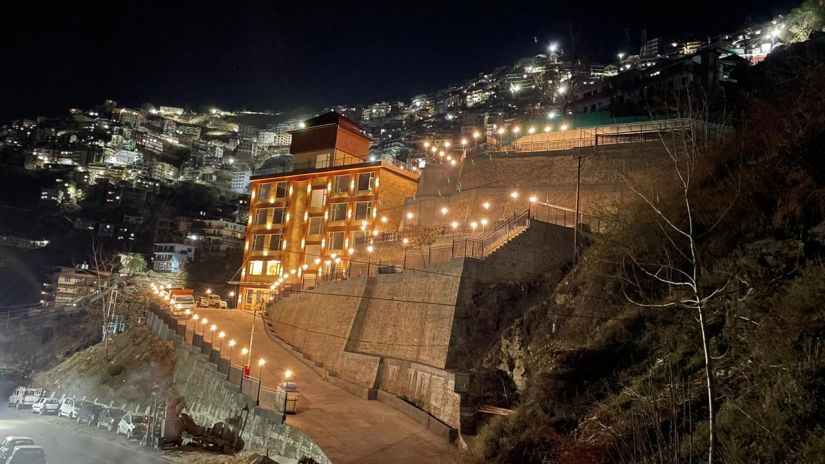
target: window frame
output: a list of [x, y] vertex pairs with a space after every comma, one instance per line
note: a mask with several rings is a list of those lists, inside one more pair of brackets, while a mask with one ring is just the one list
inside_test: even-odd
[[[369, 221], [372, 217], [372, 201], [359, 201], [355, 203], [354, 216], [355, 220], [365, 220]], [[367, 208], [364, 217], [359, 217], [359, 213], [358, 210], [359, 206], [363, 205], [366, 204]]]
[[[334, 222], [345, 221], [347, 218], [348, 206], [348, 202], [338, 202], [336, 203], [331, 203], [330, 208], [329, 221]], [[338, 219], [336, 215], [336, 209], [341, 208], [339, 207], [343, 207], [343, 218]]]
[[[346, 236], [344, 231], [333, 231], [328, 233], [327, 238], [326, 249], [333, 251], [343, 250]], [[340, 247], [335, 247], [334, 244], [333, 236], [338, 236], [339, 233], [341, 238], [340, 241]]]
[[[314, 216], [316, 217], [309, 217], [308, 222], [307, 231], [307, 235], [322, 235], [324, 227], [323, 226], [324, 222], [322, 217]], [[318, 230], [315, 232], [312, 231], [314, 222], [318, 224]]]
[[[358, 177], [356, 181], [356, 188], [358, 192], [372, 191], [374, 190], [375, 180], [375, 172], [363, 172], [358, 174]], [[361, 180], [363, 176], [369, 176], [368, 184], [366, 189], [362, 189]]]
[[[348, 174], [342, 174], [334, 177], [333, 181], [332, 190], [333, 194], [344, 194], [349, 192], [351, 183], [351, 176]], [[343, 180], [343, 190], [338, 190], [341, 186], [341, 180]]]

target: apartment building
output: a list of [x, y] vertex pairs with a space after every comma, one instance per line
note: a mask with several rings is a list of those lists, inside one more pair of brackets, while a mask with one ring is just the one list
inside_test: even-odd
[[290, 131], [292, 138], [290, 149], [294, 163], [251, 177], [251, 197], [245, 247], [244, 268], [241, 273], [239, 306], [253, 309], [270, 297], [278, 280], [293, 282], [299, 281], [311, 287], [319, 277], [331, 274], [340, 275], [346, 272], [353, 255], [365, 257], [373, 238], [381, 232], [397, 230], [402, 222], [402, 211], [405, 199], [414, 196], [420, 176], [416, 169], [399, 163], [369, 157], [370, 139], [359, 125], [340, 114], [331, 112], [306, 121], [305, 128]]

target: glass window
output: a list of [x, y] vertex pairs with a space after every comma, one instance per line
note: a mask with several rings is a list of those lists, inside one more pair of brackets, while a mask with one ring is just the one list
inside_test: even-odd
[[263, 261], [261, 260], [252, 260], [254, 261], [250, 261], [249, 268], [249, 274], [255, 276], [262, 275], [263, 271]]
[[347, 211], [347, 203], [335, 203], [331, 205], [330, 212], [330, 221], [342, 221], [346, 219]]
[[280, 224], [284, 222], [285, 216], [285, 208], [279, 207], [281, 208], [272, 208], [273, 212], [273, 218], [272, 223], [275, 224]]
[[323, 207], [325, 203], [326, 191], [325, 189], [316, 189], [312, 190], [311, 197], [311, 208], [319, 208]]
[[282, 241], [282, 235], [280, 234], [270, 234], [269, 236], [269, 240], [268, 249], [271, 250], [279, 250], [281, 249]]
[[268, 260], [266, 266], [266, 275], [270, 276], [277, 275], [281, 275], [281, 262], [278, 260]]
[[358, 180], [357, 187], [359, 191], [369, 191], [373, 189], [374, 179], [374, 173], [363, 173], [358, 175]]
[[276, 185], [275, 197], [278, 198], [286, 198], [288, 190], [288, 183], [286, 182], [278, 182]]
[[340, 231], [336, 232], [330, 232], [327, 245], [327, 249], [332, 250], [342, 250], [344, 246], [344, 231]]
[[257, 234], [253, 235], [252, 242], [252, 251], [262, 251], [264, 250], [266, 238], [267, 236], [263, 234]]
[[260, 185], [259, 189], [258, 196], [259, 201], [263, 201], [267, 200], [271, 196], [273, 184], [271, 183], [265, 183]]
[[263, 225], [267, 223], [267, 219], [269, 212], [269, 208], [259, 208], [255, 210], [255, 216], [254, 223], [257, 225]]
[[328, 153], [324, 153], [316, 156], [316, 166], [315, 164], [316, 169], [319, 168], [325, 168], [330, 166], [330, 154]]
[[310, 217], [309, 220], [308, 231], [308, 235], [317, 235], [322, 233], [323, 223], [323, 218], [319, 217]]
[[355, 210], [355, 220], [367, 220], [370, 218], [371, 210], [371, 202], [357, 202]]
[[337, 194], [341, 194], [349, 192], [350, 182], [350, 175], [341, 175], [335, 177], [333, 184], [333, 192]]
[[369, 241], [369, 232], [367, 231], [363, 231], [359, 230], [354, 232], [354, 244], [356, 245], [360, 245], [367, 244]]

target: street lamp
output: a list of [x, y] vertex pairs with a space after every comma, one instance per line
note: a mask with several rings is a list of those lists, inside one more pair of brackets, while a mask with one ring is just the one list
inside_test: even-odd
[[225, 336], [226, 335], [224, 331], [220, 331], [218, 335], [219, 339], [220, 339], [219, 348], [219, 352], [222, 351], [222, 346], [223, 340]]
[[229, 348], [230, 346], [229, 361], [229, 366], [231, 369], [232, 360], [232, 356], [234, 348], [235, 344], [236, 346], [236, 341], [233, 339], [232, 339], [228, 342]]
[[516, 211], [516, 201], [519, 195], [517, 191], [513, 191], [510, 196], [513, 200], [513, 216], [515, 219]]
[[260, 404], [260, 395], [262, 383], [262, 370], [265, 363], [265, 361], [262, 357], [258, 360], [259, 372], [259, 381], [258, 392], [256, 402], [259, 406]]
[[486, 225], [488, 224], [488, 220], [486, 218], [482, 218], [480, 221], [480, 222], [482, 226], [482, 234], [484, 233]]
[[217, 329], [217, 328], [216, 324], [212, 324], [210, 327], [211, 336], [210, 339], [210, 343], [213, 343], [214, 341], [214, 333]]
[[292, 370], [286, 370], [284, 373], [283, 387], [284, 393], [283, 395], [284, 397], [282, 412], [282, 423], [285, 423], [286, 419], [287, 405], [287, 401], [288, 395], [287, 391], [288, 383], [293, 374]]
[[206, 325], [208, 323], [208, 319], [205, 317], [201, 319], [201, 324], [202, 328], [201, 335], [203, 336], [205, 335]]
[[210, 289], [209, 287], [206, 291], [206, 292], [208, 295], [212, 293], [211, 287]]

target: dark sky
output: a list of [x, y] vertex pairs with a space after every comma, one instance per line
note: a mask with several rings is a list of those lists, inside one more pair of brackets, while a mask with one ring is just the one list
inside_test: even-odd
[[542, 52], [548, 41], [557, 40], [569, 50], [569, 23], [579, 36], [577, 48], [589, 56], [608, 60], [625, 47], [625, 28], [637, 47], [640, 27], [647, 27], [649, 37], [695, 31], [705, 34], [729, 30], [744, 23], [748, 15], [757, 21], [788, 10], [798, 2], [785, 0], [717, 0], [625, 2], [552, 1], [398, 2], [338, 1], [330, 4], [309, 0], [246, 2], [232, 0], [191, 2], [168, 0], [164, 2], [145, 1], [73, 2], [16, 2], [19, 12], [7, 10], [0, 33], [0, 123], [19, 117], [63, 114], [68, 107], [88, 107], [110, 97], [124, 105], [157, 104], [284, 110], [341, 103], [369, 102], [385, 99], [407, 99], [414, 94], [434, 90], [522, 57]]

